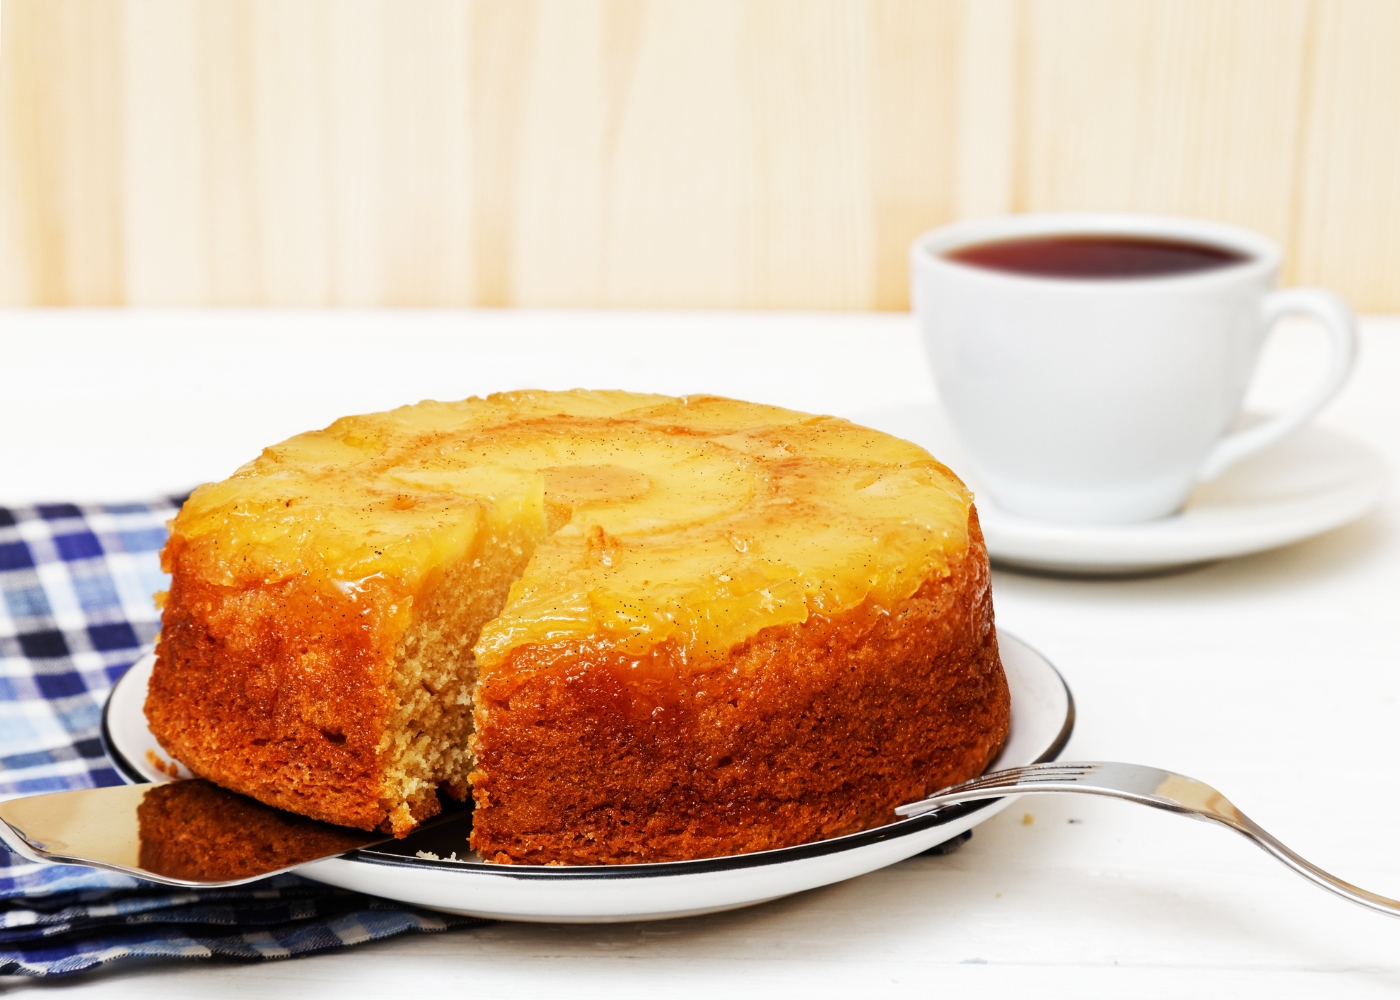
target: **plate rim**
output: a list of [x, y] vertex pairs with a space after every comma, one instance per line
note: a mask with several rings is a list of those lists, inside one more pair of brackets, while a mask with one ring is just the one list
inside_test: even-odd
[[[769, 867], [837, 854], [917, 834], [936, 827], [949, 824], [995, 805], [1001, 799], [989, 799], [960, 805], [833, 838], [759, 851], [688, 860], [607, 865], [524, 865], [379, 854], [372, 849], [356, 850], [339, 856], [342, 860], [375, 866], [493, 876], [528, 881], [586, 881], [675, 877]], [[997, 628], [998, 644], [1009, 639], [1037, 657], [1057, 680], [1066, 700], [1065, 713], [1058, 733], [1030, 764], [1056, 760], [1073, 734], [1078, 716], [1073, 692], [1060, 671], [1048, 657], [1010, 631]], [[131, 667], [110, 688], [101, 712], [100, 735], [102, 746], [127, 784], [153, 784], [118, 748], [110, 730], [110, 714], [115, 692], [131, 673]], [[154, 652], [149, 650], [132, 663], [132, 667]]]

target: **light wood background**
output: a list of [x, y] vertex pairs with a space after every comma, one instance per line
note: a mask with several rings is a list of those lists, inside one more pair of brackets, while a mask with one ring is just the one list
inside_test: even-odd
[[0, 50], [0, 302], [13, 304], [598, 305], [705, 307], [902, 308], [907, 304], [905, 250], [918, 231], [958, 217], [1038, 209], [1136, 209], [1211, 216], [1257, 228], [1286, 244], [1289, 281], [1333, 286], [1364, 310], [1400, 310], [1400, 0], [231, 0], [4, 0]]

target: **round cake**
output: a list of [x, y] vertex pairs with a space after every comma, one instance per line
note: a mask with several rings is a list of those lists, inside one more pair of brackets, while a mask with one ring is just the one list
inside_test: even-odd
[[528, 863], [617, 863], [685, 859], [774, 848], [843, 834], [891, 820], [894, 806], [982, 772], [1008, 733], [1009, 697], [996, 646], [987, 558], [971, 497], [955, 476], [916, 445], [841, 420], [719, 398], [576, 391], [511, 393], [351, 417], [272, 447], [226, 480], [197, 489], [174, 520], [162, 561], [171, 578], [145, 714], [163, 747], [197, 774], [276, 806], [338, 824], [405, 834], [440, 809], [439, 794], [474, 800], [471, 846], [492, 861]]

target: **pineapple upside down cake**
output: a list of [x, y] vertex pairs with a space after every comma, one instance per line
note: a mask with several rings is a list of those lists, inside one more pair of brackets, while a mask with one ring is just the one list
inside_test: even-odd
[[264, 802], [333, 823], [405, 834], [440, 809], [439, 794], [474, 799], [471, 845], [490, 861], [525, 863], [622, 863], [684, 859], [753, 851], [837, 836], [891, 820], [894, 806], [982, 772], [1008, 734], [1009, 696], [997, 650], [986, 553], [970, 494], [953, 474], [916, 445], [841, 420], [718, 398], [577, 391], [511, 393], [351, 417], [269, 448], [226, 480], [196, 489], [175, 520], [162, 559], [171, 576], [145, 713], [162, 746], [198, 774]]

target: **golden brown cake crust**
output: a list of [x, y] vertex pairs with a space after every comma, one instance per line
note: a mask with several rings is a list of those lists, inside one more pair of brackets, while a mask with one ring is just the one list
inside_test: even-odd
[[674, 860], [762, 850], [838, 836], [893, 819], [893, 807], [982, 772], [999, 750], [1009, 729], [1009, 692], [997, 651], [986, 548], [973, 511], [970, 548], [945, 577], [927, 579], [914, 596], [885, 611], [867, 603], [836, 616], [766, 629], [710, 669], [676, 663], [674, 647], [664, 646], [643, 659], [579, 644], [524, 647], [504, 663], [482, 673], [478, 697], [472, 846], [492, 861], [526, 863], [617, 863]]
[[[389, 828], [389, 809], [380, 800], [380, 761], [377, 753], [389, 711], [387, 674], [393, 659], [377, 635], [373, 602], [360, 602], [313, 587], [298, 579], [262, 586], [220, 586], [181, 569], [181, 541], [174, 537], [164, 556], [172, 574], [146, 707], [148, 722], [165, 750], [201, 776], [275, 806], [333, 823], [365, 829]], [[438, 811], [434, 798], [420, 809], [419, 820]]]
[[197, 880], [251, 878], [322, 857], [364, 847], [376, 837], [344, 828], [329, 826], [295, 814], [276, 811], [203, 781], [191, 780], [150, 786], [137, 809], [140, 839], [139, 864], [144, 869], [170, 877]]

